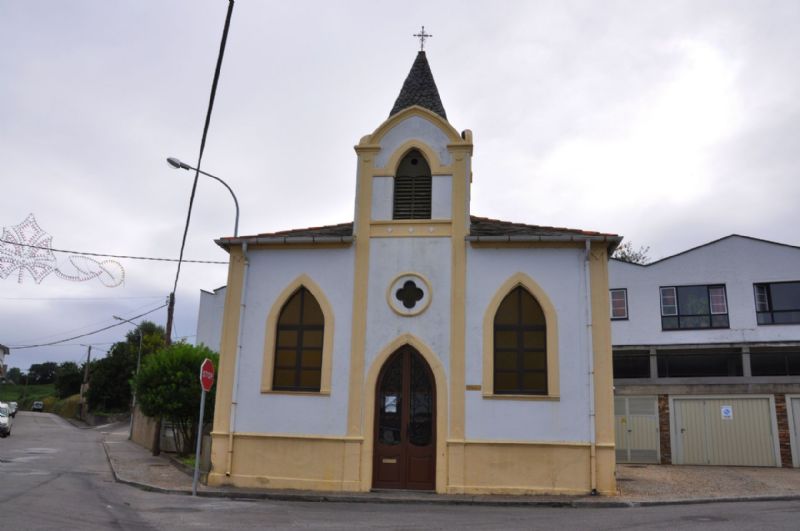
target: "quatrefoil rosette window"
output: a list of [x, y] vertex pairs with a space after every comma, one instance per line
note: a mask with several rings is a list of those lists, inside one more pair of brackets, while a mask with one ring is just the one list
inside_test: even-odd
[[397, 313], [403, 316], [412, 316], [417, 315], [426, 310], [430, 303], [431, 299], [431, 290], [429, 282], [425, 278], [418, 274], [414, 273], [404, 273], [394, 279], [390, 285], [387, 294], [387, 299], [390, 307]]

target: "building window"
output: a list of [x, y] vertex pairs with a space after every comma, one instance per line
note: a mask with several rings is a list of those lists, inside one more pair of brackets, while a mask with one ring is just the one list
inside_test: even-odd
[[627, 289], [610, 289], [611, 319], [614, 320], [621, 320], [628, 319]]
[[495, 315], [494, 324], [494, 393], [499, 394], [520, 394], [547, 395], [546, 321], [542, 307], [530, 293], [519, 285], [503, 299]]
[[643, 378], [650, 378], [651, 376], [649, 351], [613, 351], [613, 379]]
[[320, 391], [323, 344], [324, 328], [324, 318], [319, 303], [305, 287], [300, 287], [287, 301], [281, 309], [277, 325], [274, 366], [273, 389], [295, 391]]
[[795, 376], [800, 375], [800, 350], [784, 350], [768, 349], [760, 350], [752, 349], [750, 355], [751, 372], [752, 376]]
[[729, 322], [725, 285], [696, 285], [694, 286], [660, 287], [660, 295], [662, 330], [721, 328], [729, 328]]
[[764, 283], [754, 285], [754, 292], [758, 325], [773, 324], [800, 324], [800, 281], [792, 282]]
[[393, 210], [393, 219], [399, 220], [410, 219], [431, 219], [432, 180], [430, 167], [424, 158], [418, 150], [411, 150], [400, 162], [394, 181]]
[[736, 350], [728, 351], [661, 351], [657, 353], [658, 377], [663, 378], [717, 377], [743, 376], [743, 368], [741, 351]]

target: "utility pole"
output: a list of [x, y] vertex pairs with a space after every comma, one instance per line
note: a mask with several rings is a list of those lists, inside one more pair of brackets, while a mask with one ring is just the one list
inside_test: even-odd
[[86, 394], [88, 389], [89, 375], [89, 370], [91, 350], [92, 349], [91, 345], [87, 345], [87, 358], [85, 366], [83, 382], [81, 386], [80, 395], [81, 409], [81, 413], [84, 420], [87, 418], [88, 412], [88, 405], [86, 402]]
[[173, 322], [173, 318], [175, 303], [175, 296], [174, 292], [171, 292], [168, 297], [167, 314], [167, 318], [165, 340], [165, 346], [171, 345], [171, 335]]

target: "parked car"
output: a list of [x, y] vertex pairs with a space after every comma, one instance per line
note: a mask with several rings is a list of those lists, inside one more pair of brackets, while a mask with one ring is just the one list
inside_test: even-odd
[[42, 401], [34, 401], [31, 410], [34, 411], [42, 412], [44, 408], [44, 405]]
[[13, 401], [12, 402], [8, 402], [9, 409], [9, 413], [13, 419], [14, 418], [15, 418], [17, 411], [18, 407], [18, 403]]
[[9, 411], [8, 404], [0, 402], [0, 437], [4, 438], [9, 436], [11, 433], [12, 419]]

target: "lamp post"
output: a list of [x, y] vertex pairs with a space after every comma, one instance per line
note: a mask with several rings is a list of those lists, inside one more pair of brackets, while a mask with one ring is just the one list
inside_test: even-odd
[[167, 157], [167, 161], [169, 165], [176, 169], [181, 169], [198, 171], [201, 174], [214, 179], [221, 183], [230, 193], [235, 203], [236, 213], [234, 229], [234, 237], [238, 237], [239, 209], [238, 201], [233, 191], [227, 183], [218, 177], [193, 167], [173, 157]]
[[[115, 315], [114, 314], [113, 318], [117, 320], [127, 322], [136, 326], [139, 337], [139, 342], [136, 371], [134, 375], [138, 376], [141, 362], [142, 346], [143, 336], [141, 327], [132, 321]], [[131, 419], [129, 433], [129, 439], [132, 439], [136, 401], [136, 390], [134, 385], [132, 392], [132, 400]]]

